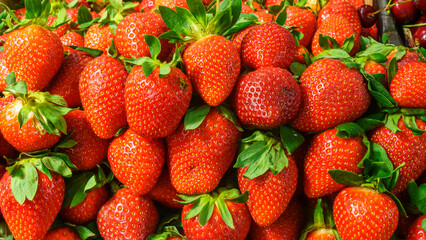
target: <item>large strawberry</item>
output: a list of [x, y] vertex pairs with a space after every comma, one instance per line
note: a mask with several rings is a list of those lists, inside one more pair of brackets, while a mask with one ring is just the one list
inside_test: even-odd
[[178, 51], [171, 63], [162, 63], [156, 58], [160, 53], [161, 46], [159, 40], [155, 37], [151, 35], [145, 35], [145, 38], [148, 43], [151, 54], [151, 58], [145, 57], [140, 65], [135, 66], [129, 74], [125, 86], [125, 101], [127, 118], [130, 128], [140, 135], [145, 137], [152, 138], [166, 137], [174, 132], [188, 108], [192, 94], [192, 88], [191, 83], [186, 75], [179, 69], [175, 67]]
[[124, 94], [124, 85], [128, 74], [124, 65], [118, 60], [108, 55], [103, 55], [94, 59], [85, 67], [80, 76], [79, 87], [80, 96], [82, 104], [86, 112], [88, 121], [96, 135], [105, 139], [113, 137], [119, 129], [127, 124], [125, 109]]
[[301, 101], [301, 95], [299, 86], [290, 72], [284, 69], [276, 67], [266, 67], [254, 71], [240, 77], [236, 84], [233, 95], [233, 104], [237, 114], [242, 123], [249, 126], [265, 129], [272, 129], [285, 124], [295, 117], [299, 108]]
[[110, 46], [114, 36], [113, 35], [108, 25], [103, 25], [103, 26], [98, 23], [89, 27], [85, 35], [84, 40], [84, 47], [96, 49], [103, 51], [106, 51], [109, 47]]
[[303, 33], [303, 37], [299, 40], [299, 44], [308, 47], [311, 42], [314, 34], [317, 28], [317, 21], [315, 15], [309, 9], [303, 8], [296, 6], [288, 6], [286, 9], [287, 16], [285, 24], [287, 26], [291, 26], [298, 27], [296, 31]]
[[182, 214], [182, 225], [186, 236], [192, 240], [214, 239], [221, 240], [244, 240], [249, 232], [251, 221], [250, 215], [245, 201], [247, 200], [247, 193], [240, 195], [238, 189], [219, 189], [218, 191], [210, 194], [206, 194], [191, 196], [179, 195], [184, 201], [181, 203], [187, 204], [183, 207]]
[[291, 123], [294, 128], [303, 131], [320, 131], [347, 122], [355, 120], [363, 114], [367, 109], [370, 103], [371, 98], [363, 78], [361, 74], [356, 70], [345, 66], [341, 61], [334, 59], [320, 59], [309, 66], [303, 73], [300, 79], [300, 86], [302, 94], [302, 103], [298, 113]]
[[159, 220], [159, 216], [157, 210], [150, 199], [144, 196], [135, 195], [131, 190], [125, 188], [118, 190], [115, 194], [100, 210], [97, 217], [97, 224], [101, 235], [105, 240], [130, 239], [146, 239], [150, 234], [154, 233]]
[[[160, 12], [164, 22], [174, 31], [164, 34], [175, 41], [182, 41], [189, 42], [189, 45], [183, 53], [182, 59], [186, 74], [190, 80], [194, 89], [203, 99], [208, 104], [212, 106], [217, 106], [225, 100], [230, 94], [239, 75], [241, 66], [239, 54], [233, 43], [222, 35], [227, 30], [236, 23], [241, 11], [241, 0], [223, 2], [219, 9], [219, 0], [214, 14], [217, 17], [208, 17], [205, 7], [200, 0], [192, 1], [193, 6], [191, 6], [192, 12], [184, 15], [164, 6], [159, 7]], [[222, 17], [226, 16], [226, 20]]]
[[22, 81], [15, 82], [15, 75], [13, 71], [7, 78], [8, 86], [6, 90], [9, 94], [13, 94], [16, 98], [4, 107], [0, 114], [0, 129], [3, 136], [14, 148], [21, 152], [31, 152], [46, 149], [51, 147], [57, 143], [60, 137], [60, 132], [67, 133], [66, 120], [62, 117], [73, 109], [66, 108], [66, 103], [64, 99], [57, 95], [51, 95], [47, 92], [36, 92], [28, 91], [26, 87], [26, 83]]
[[187, 119], [179, 126], [175, 132], [166, 138], [168, 153], [168, 165], [172, 184], [179, 193], [188, 194], [197, 194], [208, 193], [215, 189], [223, 176], [231, 164], [236, 153], [241, 133], [233, 122], [226, 118], [221, 112], [225, 114], [223, 107], [219, 108], [220, 112], [215, 108], [204, 107], [198, 108], [198, 110], [203, 110], [200, 115], [204, 115], [204, 119], [196, 125], [191, 125]]
[[128, 129], [125, 133], [112, 141], [108, 150], [108, 159], [115, 176], [133, 192], [138, 195], [146, 195], [154, 186], [161, 173], [165, 160], [165, 145], [162, 139], [150, 139], [140, 136], [131, 129]]

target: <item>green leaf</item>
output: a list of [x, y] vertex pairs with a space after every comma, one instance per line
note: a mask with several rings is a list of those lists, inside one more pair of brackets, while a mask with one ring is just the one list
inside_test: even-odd
[[422, 230], [426, 232], [426, 218], [424, 218], [421, 223], [421, 228], [424, 229]]
[[307, 67], [306, 65], [295, 61], [293, 61], [290, 66], [290, 70], [293, 74], [294, 75], [299, 77], [300, 76], [301, 76], [306, 69]]
[[389, 108], [393, 108], [397, 106], [397, 105], [396, 101], [392, 98], [390, 94], [382, 84], [378, 81], [370, 74], [366, 73], [364, 69], [360, 69], [360, 71], [364, 76], [368, 82], [368, 91], [369, 89], [371, 95], [376, 99], [379, 104], [380, 105]]
[[143, 72], [145, 77], [147, 77], [151, 75], [151, 74], [155, 69], [158, 65], [154, 62], [150, 60], [146, 60], [148, 61], [143, 62], [142, 67]]
[[[227, 196], [226, 195], [225, 200], [230, 201], [236, 203], [246, 203], [248, 199], [249, 195], [248, 196], [248, 191], [245, 191], [244, 193], [237, 196], [233, 198], [230, 198]], [[231, 189], [233, 190], [237, 190], [234, 192], [238, 192], [239, 194], [239, 190], [235, 189]]]
[[189, 109], [188, 110], [184, 117], [184, 124], [185, 130], [191, 130], [195, 129], [200, 126], [208, 114], [211, 108], [209, 105], [202, 105], [202, 106], [195, 108], [194, 107]]
[[425, 131], [418, 128], [416, 121], [416, 117], [414, 116], [410, 116], [402, 115], [402, 118], [406, 127], [411, 130], [414, 136], [421, 136]]
[[361, 136], [365, 133], [364, 132], [363, 128], [356, 123], [352, 122], [348, 122], [340, 125], [336, 127], [337, 132], [336, 135], [337, 136], [341, 138], [352, 138]]
[[368, 56], [370, 59], [375, 61], [376, 62], [380, 63], [384, 63], [388, 61], [388, 60], [385, 55], [384, 55], [380, 53], [374, 53]]
[[10, 86], [16, 83], [16, 73], [13, 71], [11, 72], [7, 75], [5, 80], [7, 84], [7, 86]]
[[340, 46], [335, 39], [326, 35], [320, 34], [319, 35], [319, 43], [320, 47], [324, 50], [335, 49], [339, 49], [340, 47]]
[[329, 170], [328, 172], [333, 180], [338, 183], [349, 186], [361, 186], [361, 184], [365, 183], [365, 182], [362, 176], [354, 173], [352, 172], [340, 170]]
[[[356, 57], [373, 57], [372, 59], [374, 60], [374, 56], [378, 56], [375, 54], [379, 54], [386, 57], [393, 48], [392, 46], [389, 46], [382, 43], [376, 42], [368, 46], [368, 47], [366, 50], [358, 52], [356, 55]], [[370, 43], [367, 39], [367, 43], [369, 44]], [[386, 60], [385, 63], [387, 60], [386, 58]], [[382, 61], [377, 61], [380, 62]]]
[[314, 62], [320, 59], [329, 58], [336, 59], [340, 59], [341, 61], [345, 58], [349, 58], [350, 56], [347, 52], [341, 49], [328, 49], [317, 55], [313, 57], [311, 61]]
[[14, 169], [12, 174], [11, 185], [11, 189], [14, 196], [17, 202], [22, 205], [25, 201], [27, 199], [31, 201], [34, 199], [37, 190], [38, 184], [38, 174], [36, 168], [31, 164], [23, 164]]
[[163, 20], [168, 27], [179, 34], [182, 34], [186, 36], [191, 36], [192, 32], [190, 27], [185, 19], [180, 15], [172, 9], [164, 6], [159, 6], [159, 8], [160, 14]]
[[67, 107], [67, 103], [63, 97], [59, 95], [54, 94], [50, 94], [46, 96], [46, 99], [50, 102], [60, 106]]
[[207, 22], [205, 6], [203, 4], [200, 0], [187, 0], [187, 2], [189, 9], [192, 14], [197, 20], [204, 28], [207, 26]]
[[66, 190], [63, 205], [63, 207], [67, 207], [71, 208], [79, 204], [84, 200], [86, 196], [86, 192], [85, 190], [88, 180], [94, 176], [94, 173], [90, 171], [86, 171], [82, 172], [79, 172], [75, 174], [70, 178], [65, 180], [66, 182]]
[[238, 118], [236, 114], [223, 104], [220, 105], [216, 107], [216, 108], [221, 115], [222, 115], [236, 126], [237, 129], [242, 132], [244, 130], [239, 126], [238, 122]]
[[395, 57], [391, 59], [388, 65], [388, 78], [389, 84], [390, 84], [398, 70], [398, 66], [396, 58]]
[[251, 165], [252, 164], [256, 161], [265, 157], [268, 152], [270, 148], [270, 145], [263, 141], [259, 141], [254, 143], [247, 148], [238, 155], [237, 160], [234, 166], [234, 168], [240, 168]]
[[190, 219], [198, 215], [199, 215], [203, 208], [205, 208], [209, 201], [211, 197], [205, 194], [198, 199], [190, 209], [187, 214], [186, 213], [185, 219]]
[[185, 205], [193, 203], [199, 200], [203, 195], [184, 195], [180, 194], [177, 196], [183, 200], [184, 201], [177, 201], [180, 203]]
[[403, 116], [400, 114], [390, 114], [392, 115], [388, 115], [385, 125], [386, 127], [394, 133], [400, 132], [401, 130], [398, 126], [399, 119]]
[[159, 78], [162, 78], [166, 76], [170, 73], [171, 69], [170, 65], [168, 64], [161, 64], [159, 70]]
[[317, 200], [317, 203], [314, 210], [314, 227], [315, 225], [318, 229], [319, 228], [325, 227], [325, 222], [324, 213], [322, 197]]
[[282, 126], [281, 125], [280, 130], [281, 141], [286, 149], [289, 153], [293, 153], [305, 140], [302, 134], [301, 134], [294, 129], [290, 127], [286, 126]]
[[419, 51], [421, 55], [423, 58], [424, 59], [426, 59], [426, 49], [421, 47], [420, 49], [419, 47]]
[[103, 51], [101, 50], [84, 47], [76, 46], [69, 46], [70, 48], [81, 51], [85, 52], [95, 57], [101, 56], [103, 53]]
[[87, 228], [83, 226], [82, 226], [77, 225], [73, 227], [76, 229], [76, 230], [80, 238], [84, 240], [89, 238], [92, 237], [96, 236], [96, 234], [92, 232], [92, 231]]
[[206, 203], [199, 213], [199, 224], [202, 226], [204, 226], [210, 219], [213, 213], [215, 204], [215, 201], [209, 195], [208, 199], [206, 196]]
[[378, 114], [371, 115], [361, 118], [360, 118], [355, 122], [366, 132], [372, 130], [380, 126], [384, 125], [385, 114], [383, 113], [376, 113]]
[[218, 209], [223, 221], [232, 229], [236, 229], [235, 228], [233, 221], [232, 216], [223, 198], [219, 197], [216, 201], [216, 205]]
[[73, 174], [72, 173], [70, 169], [67, 165], [62, 159], [52, 156], [46, 156], [41, 159], [41, 160], [44, 165], [50, 170], [61, 175], [65, 177], [69, 177]]
[[148, 46], [150, 51], [151, 58], [153, 59], [157, 59], [157, 57], [161, 51], [161, 44], [157, 37], [153, 36], [154, 35], [145, 34], [144, 37], [144, 39]]
[[284, 10], [280, 12], [276, 19], [276, 23], [281, 26], [283, 26], [285, 24], [287, 17], [286, 9], [282, 9]]
[[111, 0], [109, 1], [110, 3], [114, 8], [118, 10], [122, 10], [123, 6], [122, 0]]
[[159, 39], [169, 39], [169, 42], [174, 43], [182, 42], [186, 39], [180, 35], [180, 34], [175, 31], [167, 31], [159, 36]]
[[350, 37], [346, 38], [342, 44], [341, 49], [345, 50], [346, 52], [350, 53], [353, 48], [355, 44], [354, 42], [355, 36], [353, 33]]
[[91, 22], [93, 19], [89, 9], [86, 6], [82, 5], [81, 5], [78, 10], [77, 21], [79, 25], [89, 22]]
[[250, 14], [246, 14], [242, 13], [239, 18], [238, 20], [232, 27], [225, 31], [223, 35], [226, 36], [231, 36], [236, 33], [239, 32], [245, 28], [250, 26], [250, 25], [254, 24], [258, 21], [258, 17], [252, 13]]
[[42, 2], [39, 0], [25, 0], [25, 6], [26, 10], [25, 17], [27, 19], [32, 19], [36, 18], [40, 16], [42, 12]]
[[21, 109], [18, 114], [18, 118], [19, 128], [20, 128], [28, 121], [28, 117], [32, 110], [28, 105], [24, 105]]

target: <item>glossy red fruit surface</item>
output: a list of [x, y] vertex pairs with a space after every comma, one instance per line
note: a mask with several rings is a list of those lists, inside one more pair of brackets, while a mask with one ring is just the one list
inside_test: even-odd
[[[418, 14], [418, 8], [417, 10], [413, 2], [413, 1], [396, 0], [392, 0], [392, 4], [397, 4], [392, 7], [391, 8], [391, 12], [394, 17], [398, 22], [402, 24], [406, 24], [411, 22], [416, 19], [416, 18]], [[400, 2], [404, 2], [405, 3], [400, 3]]]

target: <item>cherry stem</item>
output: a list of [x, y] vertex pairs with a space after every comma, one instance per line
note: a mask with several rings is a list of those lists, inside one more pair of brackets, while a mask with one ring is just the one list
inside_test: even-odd
[[384, 10], [390, 10], [390, 8], [398, 4], [409, 3], [407, 2], [411, 2], [414, 0], [407, 0], [399, 2], [396, 2], [392, 4], [390, 2], [393, 0], [390, 0], [388, 4], [384, 7], [372, 13], [369, 13], [368, 16], [372, 16], [375, 15]]
[[405, 25], [401, 25], [404, 27], [409, 27], [407, 28], [416, 27], [426, 26], [426, 23], [421, 23], [417, 24]]

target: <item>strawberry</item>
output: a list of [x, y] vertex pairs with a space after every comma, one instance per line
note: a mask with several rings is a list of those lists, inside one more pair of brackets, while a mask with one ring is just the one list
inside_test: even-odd
[[173, 10], [176, 6], [179, 7], [187, 9], [189, 9], [188, 5], [186, 0], [155, 0], [155, 8], [158, 8], [160, 6], [168, 7], [169, 8], [173, 8]]
[[256, 25], [252, 25], [250, 26], [245, 28], [238, 32], [233, 35], [232, 39], [231, 39], [234, 44], [237, 48], [238, 51], [241, 57], [241, 45], [244, 38], [250, 30], [251, 31], [254, 27], [255, 29]]
[[310, 198], [315, 198], [324, 196], [330, 194], [343, 188], [344, 185], [336, 183], [330, 176], [327, 171], [333, 169], [338, 169], [353, 172], [357, 174], [361, 173], [362, 169], [357, 166], [364, 156], [367, 150], [366, 146], [362, 142], [361, 137], [343, 138], [337, 136], [338, 130], [334, 128], [321, 133], [314, 136], [305, 158], [304, 169], [304, 188], [306, 196]]
[[150, 199], [144, 196], [140, 196], [135, 194], [129, 189], [124, 188], [117, 191], [117, 193], [104, 205], [102, 207], [97, 216], [97, 223], [99, 231], [102, 237], [107, 240], [126, 239], [124, 238], [133, 239], [145, 239], [154, 232], [159, 220], [159, 216], [157, 210]]
[[135, 10], [138, 12], [142, 12], [142, 10], [146, 12], [149, 12], [155, 9], [155, 0], [142, 0], [139, 5], [135, 7]]
[[248, 32], [242, 41], [241, 46], [241, 54], [242, 62], [247, 66], [254, 69], [271, 66], [288, 69], [294, 58], [296, 51], [296, 43], [294, 38], [290, 31], [276, 23], [265, 23], [258, 26]]
[[[397, 120], [397, 127], [401, 130], [395, 133], [383, 125], [372, 132], [371, 141], [381, 145], [385, 150], [395, 168], [404, 163], [405, 164], [399, 171], [399, 177], [395, 187], [392, 191], [392, 193], [398, 193], [406, 189], [409, 182], [413, 179], [417, 179], [426, 168], [426, 152], [422, 150], [426, 147], [426, 133], [419, 136], [412, 135], [413, 133], [404, 123], [403, 117]], [[418, 119], [415, 120], [415, 121], [419, 129], [424, 130], [426, 129], [426, 123]]]
[[298, 113], [291, 123], [294, 128], [303, 131], [320, 131], [347, 122], [355, 120], [359, 117], [367, 110], [371, 98], [361, 75], [357, 70], [346, 67], [341, 61], [334, 59], [321, 59], [310, 65], [303, 73], [300, 79], [300, 87], [302, 95], [302, 102]]
[[412, 62], [417, 62], [419, 61], [419, 57], [415, 51], [410, 51], [409, 49], [405, 49], [403, 48], [402, 50], [398, 49], [396, 50], [392, 50], [386, 57], [389, 61], [388, 60], [387, 65], [391, 59], [394, 58], [397, 60], [398, 69], [402, 68], [405, 64]]
[[85, 35], [84, 40], [84, 47], [96, 49], [100, 50], [105, 52], [111, 44], [111, 40], [112, 41], [114, 36], [113, 35], [108, 25], [104, 25], [102, 26], [98, 23], [89, 27]]
[[63, 48], [60, 39], [52, 32], [37, 25], [30, 25], [24, 28], [14, 30], [7, 39], [4, 45], [4, 57], [6, 61], [6, 65], [9, 70], [16, 72], [17, 81], [25, 81], [30, 91], [42, 90], [54, 76], [61, 66], [64, 56]]
[[[156, 58], [160, 53], [160, 41], [155, 37], [151, 35], [145, 35], [145, 37], [150, 44], [150, 49], [152, 56], [150, 59], [146, 57], [142, 65], [135, 66], [129, 74], [126, 81], [125, 88], [125, 101], [127, 116], [127, 120], [131, 129], [142, 136], [150, 138], [156, 138], [168, 136], [174, 132], [189, 106], [192, 94], [192, 88], [191, 83], [186, 75], [179, 69], [175, 67], [176, 62], [167, 63], [162, 63]], [[148, 63], [150, 67], [147, 67]]]
[[397, 71], [390, 85], [390, 92], [392, 97], [393, 97], [400, 107], [413, 108], [426, 108], [426, 98], [423, 93], [426, 91], [426, 78], [425, 74], [426, 68], [426, 63], [422, 62], [412, 62], [406, 64]]
[[337, 15], [335, 14], [341, 15], [348, 21], [358, 35], [361, 31], [361, 23], [357, 13], [357, 9], [353, 7], [354, 6], [346, 1], [348, 0], [332, 0], [327, 3], [327, 4], [318, 14], [318, 26], [320, 27], [326, 19], [333, 15]]
[[346, 0], [346, 2], [350, 3], [356, 11], [360, 6], [361, 6], [365, 4], [367, 4], [362, 0]]
[[334, 234], [333, 234], [332, 230], [328, 229], [321, 228], [323, 229], [318, 229], [308, 234], [305, 240], [334, 240], [336, 239]]
[[64, 116], [67, 123], [69, 133], [71, 133], [70, 139], [78, 142], [74, 146], [70, 148], [66, 148], [60, 151], [69, 156], [71, 162], [76, 166], [78, 170], [88, 170], [93, 169], [97, 165], [107, 158], [108, 147], [110, 142], [109, 140], [100, 138], [95, 134], [91, 128], [85, 112], [81, 110], [75, 110]]
[[127, 123], [125, 111], [124, 92], [124, 85], [128, 74], [123, 64], [119, 61], [107, 55], [103, 55], [94, 59], [85, 67], [80, 76], [79, 86], [79, 90], [82, 104], [86, 112], [88, 121], [96, 135], [105, 139], [113, 137], [118, 130], [128, 124]]
[[386, 67], [379, 63], [373, 60], [369, 60], [365, 63], [364, 68], [364, 69], [367, 73], [372, 74], [384, 74], [384, 78], [382, 83], [385, 87], [388, 86], [388, 76]]
[[330, 37], [336, 40], [336, 41], [341, 48], [344, 44], [345, 40], [353, 36], [354, 38], [354, 45], [349, 53], [352, 56], [358, 52], [360, 48], [360, 36], [345, 18], [341, 15], [333, 14], [326, 18], [315, 33], [312, 42], [312, 51], [313, 55], [317, 55], [324, 51], [323, 50], [320, 45], [320, 34]]
[[132, 191], [138, 195], [145, 195], [154, 187], [160, 174], [165, 161], [165, 146], [162, 139], [150, 139], [142, 137], [135, 133], [132, 129], [128, 129], [124, 134], [114, 139], [111, 143], [108, 149], [108, 160], [111, 166], [111, 169], [116, 177]]
[[372, 27], [368, 28], [361, 28], [361, 36], [367, 37], [371, 37], [375, 40], [378, 40], [378, 29], [375, 23]]
[[62, 226], [64, 227], [59, 227], [55, 229], [51, 230], [50, 229], [44, 237], [43, 240], [81, 240], [80, 236], [70, 227], [66, 226]]
[[171, 183], [169, 171], [168, 172], [167, 166], [165, 166], [155, 185], [150, 191], [147, 196], [153, 200], [171, 208], [182, 208], [182, 204], [181, 204], [176, 201], [180, 200], [178, 196], [177, 195], [178, 193]]
[[257, 16], [255, 17], [258, 17], [258, 21], [261, 23], [265, 23], [272, 22], [274, 18], [274, 15], [266, 11], [263, 10], [265, 9], [257, 9], [257, 11], [253, 14]]
[[304, 223], [303, 212], [303, 206], [301, 202], [296, 199], [292, 199], [286, 209], [276, 221], [269, 226], [261, 227], [253, 223], [250, 230], [250, 236], [254, 239], [261, 240], [274, 239], [289, 240], [298, 239]]
[[[144, 39], [144, 34], [149, 34], [157, 37], [170, 29], [167, 26], [161, 18], [160, 14], [153, 12], [146, 12], [142, 13], [134, 13], [129, 15], [122, 19], [118, 25], [114, 39], [115, 44], [119, 53], [126, 58], [138, 58], [148, 56], [150, 56], [149, 48]], [[161, 51], [158, 57], [159, 59], [164, 60], [173, 49], [173, 45], [166, 39], [161, 39]]]
[[287, 26], [291, 26], [300, 27], [295, 30], [303, 33], [303, 37], [299, 40], [299, 44], [305, 47], [308, 47], [310, 43], [317, 28], [317, 21], [315, 15], [308, 9], [295, 6], [288, 6], [286, 9], [287, 16], [285, 24]]
[[[60, 38], [64, 35], [69, 31], [71, 30], [71, 26], [67, 23], [64, 24], [60, 26], [56, 29], [52, 31], [55, 34]], [[56, 16], [49, 16], [47, 20], [47, 25], [53, 25], [57, 18]]]
[[[63, 35], [60, 39], [64, 48], [64, 51], [68, 51], [70, 53], [77, 51], [69, 47], [70, 46], [74, 46], [83, 47], [84, 45], [84, 37], [77, 33], [72, 31]], [[65, 62], [65, 59], [64, 60]]]
[[241, 133], [234, 124], [223, 115], [215, 108], [209, 109], [207, 106], [208, 113], [200, 125], [194, 129], [184, 130], [189, 127], [182, 122], [174, 133], [166, 137], [168, 153], [168, 166], [172, 184], [179, 193], [188, 194], [195, 194], [208, 193], [215, 189], [232, 162], [238, 147], [238, 141], [241, 137]]
[[294, 61], [304, 64], [306, 64], [306, 60], [305, 55], [309, 56], [311, 55], [310, 53], [304, 46], [300, 45], [297, 48], [296, 55], [295, 53]]
[[424, 229], [424, 225], [426, 221], [426, 215], [423, 215], [415, 220], [415, 221], [411, 226], [408, 233], [406, 240], [420, 240], [425, 238], [426, 236], [426, 230]]
[[4, 57], [4, 51], [1, 51], [0, 54], [0, 92], [4, 91], [4, 88], [7, 86], [6, 81], [6, 77], [9, 73], [10, 72], [6, 64], [6, 61]]
[[264, 129], [272, 129], [285, 124], [295, 117], [299, 108], [301, 100], [301, 95], [299, 87], [295, 79], [289, 71], [276, 67], [266, 67], [254, 71], [242, 76], [237, 81], [233, 95], [233, 102], [234, 108], [239, 118], [243, 124], [254, 127]]
[[[0, 178], [3, 176], [6, 171], [6, 165], [5, 165], [1, 163], [0, 164]], [[1, 215], [1, 211], [0, 213]]]
[[[223, 240], [244, 240], [249, 232], [251, 221], [250, 215], [246, 204], [244, 203], [247, 199], [247, 193], [240, 195], [238, 189], [219, 189], [218, 192], [208, 194], [189, 196], [180, 195], [185, 205], [182, 210], [182, 225], [186, 236], [192, 240], [212, 239]], [[210, 210], [210, 214], [206, 212]]]
[[354, 239], [389, 240], [397, 226], [399, 213], [397, 206], [393, 200], [387, 195], [365, 187], [347, 187], [340, 191], [334, 202], [333, 213], [336, 226], [340, 236], [344, 239], [350, 240]]
[[80, 75], [83, 70], [90, 61], [95, 58], [90, 55], [81, 51], [77, 51], [72, 53], [65, 57], [62, 65], [58, 72], [46, 88], [46, 90], [52, 94], [56, 94], [62, 96], [66, 101], [68, 106], [73, 108], [81, 106], [80, 94], [78, 89], [79, 83]]

